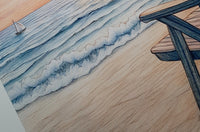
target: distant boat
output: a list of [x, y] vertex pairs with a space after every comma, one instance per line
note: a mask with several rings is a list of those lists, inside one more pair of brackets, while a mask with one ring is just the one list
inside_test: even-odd
[[22, 24], [18, 22], [14, 22], [13, 20], [13, 24], [15, 27], [17, 36], [18, 35], [22, 33], [22, 32], [26, 30], [26, 27]]

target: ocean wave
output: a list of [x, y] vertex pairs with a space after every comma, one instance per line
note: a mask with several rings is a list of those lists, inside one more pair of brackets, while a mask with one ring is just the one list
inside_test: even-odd
[[[68, 85], [75, 80], [83, 76], [88, 74], [116, 49], [124, 45], [129, 41], [136, 37], [153, 23], [146, 24], [139, 22], [139, 14], [146, 9], [168, 0], [126, 0], [98, 1], [86, 1], [84, 4], [77, 0], [78, 1], [69, 1], [65, 3], [62, 1], [53, 1], [43, 7], [25, 18], [21, 21], [28, 24], [32, 23], [33, 27], [19, 37], [20, 39], [15, 36], [11, 37], [13, 41], [0, 42], [8, 44], [8, 45], [3, 44], [0, 48], [0, 73], [0, 77], [16, 110], [19, 110], [39, 97], [50, 93]], [[45, 15], [43, 14], [52, 6], [58, 12], [55, 14], [51, 12]], [[10, 33], [11, 28], [9, 28], [3, 32]], [[38, 13], [38, 19], [34, 18], [31, 22], [30, 18], [36, 17]]]

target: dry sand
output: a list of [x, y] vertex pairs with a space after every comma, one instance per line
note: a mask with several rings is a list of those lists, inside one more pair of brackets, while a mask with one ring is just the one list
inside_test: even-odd
[[[199, 112], [183, 69], [180, 62], [160, 62], [155, 56], [150, 53], [150, 48], [154, 45], [159, 42], [160, 39], [167, 35], [167, 28], [159, 22], [147, 30], [134, 40], [130, 42], [125, 46], [117, 50], [113, 55], [108, 58], [94, 70], [91, 74], [80, 79], [68, 87], [46, 96], [40, 98], [24, 109], [18, 112], [18, 114], [27, 132], [36, 132], [41, 131], [43, 132], [56, 131], [60, 132], [65, 131], [79, 132], [98, 131], [106, 132], [107, 131], [172, 131], [196, 131], [200, 130]], [[31, 11], [27, 5], [26, 9], [19, 10], [20, 14], [16, 13], [16, 5], [13, 3], [19, 0], [16, 0], [7, 4], [7, 0], [1, 0], [0, 5], [1, 6], [5, 4], [7, 5], [0, 9], [0, 16], [2, 16], [2, 10], [6, 15], [0, 19], [5, 21], [4, 26], [11, 24], [10, 19], [15, 16], [16, 21], [29, 13], [23, 14], [24, 10]], [[8, 10], [5, 9], [12, 6], [12, 9]], [[25, 2], [28, 0], [20, 0]], [[200, 64], [199, 60], [197, 63]]]
[[12, 24], [12, 20], [17, 21], [21, 19], [32, 12], [39, 8], [51, 0], [0, 0], [0, 31], [1, 31]]

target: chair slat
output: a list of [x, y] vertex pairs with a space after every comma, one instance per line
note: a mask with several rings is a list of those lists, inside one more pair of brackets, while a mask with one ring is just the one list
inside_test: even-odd
[[148, 22], [162, 17], [171, 15], [193, 7], [200, 5], [200, 0], [176, 0], [174, 1], [168, 2], [157, 6], [153, 8], [151, 8], [142, 13], [141, 12], [140, 19], [140, 20], [144, 22]]
[[[159, 42], [159, 44], [155, 45], [151, 50], [152, 53], [157, 55], [158, 58], [165, 61], [175, 61], [180, 60], [179, 56], [178, 56], [172, 43], [171, 40], [170, 36], [169, 35]], [[192, 38], [185, 35], [184, 36], [185, 38], [190, 50], [192, 53], [194, 57], [194, 59], [200, 59], [200, 42], [196, 41], [198, 40], [192, 39]], [[193, 25], [194, 25], [198, 28], [200, 28], [200, 9], [199, 9], [195, 11], [185, 20]]]

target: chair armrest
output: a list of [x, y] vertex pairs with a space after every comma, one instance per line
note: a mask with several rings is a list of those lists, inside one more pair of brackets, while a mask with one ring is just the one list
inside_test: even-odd
[[200, 5], [200, 0], [176, 0], [174, 1], [168, 2], [157, 6], [149, 9], [140, 14], [140, 20], [144, 22], [148, 22], [162, 17], [174, 14], [182, 11], [193, 7], [199, 5]]

